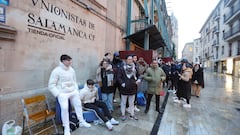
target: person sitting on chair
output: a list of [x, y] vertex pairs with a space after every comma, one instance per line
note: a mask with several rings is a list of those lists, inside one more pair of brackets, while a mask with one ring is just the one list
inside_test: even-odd
[[[106, 104], [103, 102], [98, 100], [98, 91], [96, 87], [94, 85], [94, 81], [90, 79], [89, 78], [84, 86], [84, 88], [80, 90], [80, 98], [82, 102], [84, 107], [86, 108], [93, 109], [97, 114], [97, 115], [99, 118], [101, 120], [106, 124], [107, 128], [111, 131], [113, 129], [113, 125], [117, 125], [120, 123], [114, 119], [111, 115]], [[102, 109], [103, 111], [99, 110]], [[105, 116], [106, 114], [106, 118]]]

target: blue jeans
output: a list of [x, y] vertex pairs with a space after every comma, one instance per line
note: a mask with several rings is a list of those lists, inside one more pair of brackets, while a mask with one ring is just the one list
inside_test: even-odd
[[107, 106], [110, 111], [111, 111], [115, 110], [113, 108], [113, 93], [102, 93], [102, 100]]

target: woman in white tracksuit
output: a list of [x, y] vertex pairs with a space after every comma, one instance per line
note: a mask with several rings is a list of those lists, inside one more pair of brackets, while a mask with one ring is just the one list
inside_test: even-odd
[[58, 99], [61, 109], [61, 116], [64, 129], [64, 135], [70, 135], [69, 119], [68, 104], [69, 99], [74, 108], [77, 116], [80, 122], [80, 126], [83, 127], [90, 127], [92, 126], [83, 119], [81, 100], [79, 99], [79, 95], [78, 88], [76, 80], [76, 74], [74, 70], [71, 66], [72, 62], [72, 58], [65, 54], [60, 57], [60, 65], [53, 70], [52, 72], [49, 80], [48, 87], [51, 93]]

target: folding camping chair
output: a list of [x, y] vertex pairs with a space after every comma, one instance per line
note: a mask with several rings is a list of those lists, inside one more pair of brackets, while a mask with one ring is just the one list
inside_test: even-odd
[[26, 125], [28, 128], [29, 134], [32, 135], [33, 135], [32, 127], [35, 126], [36, 126], [51, 119], [53, 123], [53, 125], [48, 127], [49, 128], [39, 131], [38, 133], [42, 132], [54, 126], [56, 134], [57, 132], [58, 134], [58, 130], [54, 119], [55, 117], [55, 112], [51, 110], [50, 109], [49, 104], [45, 95], [38, 95], [36, 96], [31, 97], [27, 98], [23, 98], [21, 101], [23, 106], [23, 116], [24, 124], [26, 120]]

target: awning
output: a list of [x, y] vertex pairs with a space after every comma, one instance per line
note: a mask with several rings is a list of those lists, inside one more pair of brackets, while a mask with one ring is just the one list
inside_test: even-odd
[[136, 32], [137, 33], [134, 33], [128, 36], [124, 37], [124, 39], [128, 39], [135, 44], [143, 48], [144, 48], [144, 43], [145, 31], [148, 31], [149, 35], [149, 49], [153, 49], [154, 50], [159, 48], [165, 46], [164, 40], [163, 39], [160, 33], [156, 27], [155, 25], [150, 25], [152, 26], [146, 27], [146, 28]]

